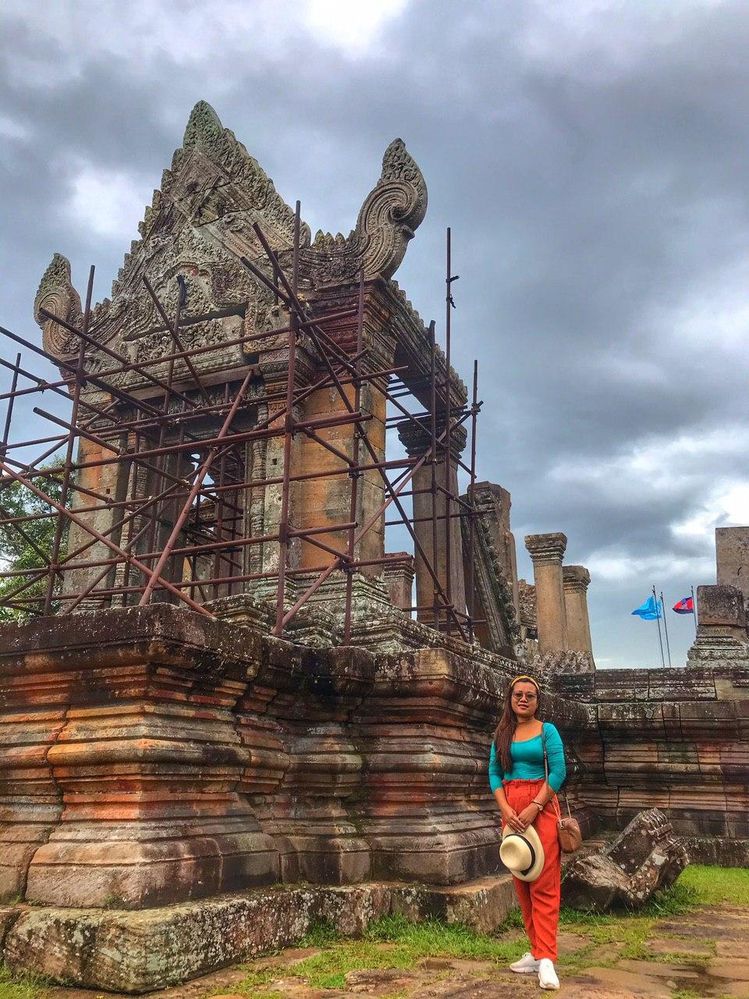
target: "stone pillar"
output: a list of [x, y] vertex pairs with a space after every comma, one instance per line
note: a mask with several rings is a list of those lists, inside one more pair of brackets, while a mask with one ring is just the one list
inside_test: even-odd
[[727, 585], [709, 586], [703, 585], [697, 587], [698, 635], [710, 631], [718, 632], [725, 636], [746, 641], [746, 616], [741, 591], [738, 587]]
[[[457, 502], [448, 499], [438, 487], [445, 487], [454, 495], [458, 495], [457, 469], [455, 463], [465, 447], [467, 435], [462, 425], [451, 432], [451, 462], [447, 487], [445, 481], [445, 448], [437, 448], [436, 478], [437, 494], [432, 496], [432, 465], [427, 461], [413, 477], [413, 511], [415, 535], [443, 588], [447, 591], [448, 565], [446, 541], [446, 513], [451, 513], [449, 570], [451, 600], [456, 610], [464, 614], [466, 608], [461, 529]], [[432, 608], [435, 601], [434, 582], [423, 556], [417, 548], [415, 556], [417, 606], [424, 609], [417, 611], [417, 620], [429, 625], [435, 623]], [[398, 425], [399, 436], [410, 457], [421, 458], [431, 447], [431, 434], [414, 420], [407, 420]], [[432, 514], [433, 508], [436, 514], [436, 552], [434, 551]], [[437, 436], [441, 434], [443, 427], [438, 425]]]
[[[125, 500], [127, 492], [129, 467], [125, 462], [80, 468], [74, 475], [77, 484], [118, 501]], [[112, 531], [114, 522], [123, 518], [124, 514], [117, 507], [109, 508], [98, 502], [98, 509], [92, 511], [90, 507], [97, 505], [97, 501], [85, 493], [73, 490], [70, 496], [72, 510], [77, 513], [80, 519], [102, 534], [109, 536], [113, 542], [119, 544], [123, 533], [122, 527]], [[84, 546], [90, 546], [81, 555], [74, 558], [72, 562], [103, 560], [112, 558], [112, 551], [101, 542], [94, 542], [93, 536], [81, 526], [71, 522], [68, 526], [67, 547], [63, 546], [62, 555], [70, 554]], [[86, 590], [102, 572], [102, 566], [91, 568], [66, 569], [62, 576], [62, 590], [66, 595]], [[87, 439], [81, 438], [76, 461], [82, 465], [111, 457], [111, 452]], [[75, 607], [78, 612], [108, 605], [111, 598], [89, 597]], [[112, 568], [106, 578], [99, 583], [101, 588], [111, 587], [118, 569]], [[127, 522], [124, 532], [134, 533], [131, 522]], [[87, 513], [77, 512], [80, 507], [89, 508]], [[66, 601], [62, 605], [64, 610], [72, 605]], [[124, 566], [119, 566], [119, 573], [124, 571]]]
[[726, 527], [716, 529], [716, 573], [718, 586], [727, 586], [736, 587], [742, 592], [745, 603], [749, 600], [749, 527]]
[[525, 536], [525, 544], [533, 562], [536, 597], [538, 637], [540, 654], [568, 650], [564, 590], [563, 586], [562, 563], [567, 543], [567, 536], [562, 533], [550, 533]]
[[697, 586], [697, 638], [687, 654], [687, 664], [693, 666], [704, 666], [723, 667], [737, 665], [746, 666], [749, 661], [749, 642], [747, 633], [744, 595], [738, 587], [725, 585], [709, 586]]
[[[253, 488], [249, 508], [254, 529], [261, 534], [273, 535], [279, 531], [281, 517], [283, 486], [281, 482], [276, 481], [264, 486]], [[284, 461], [284, 436], [278, 435], [256, 444], [263, 460], [262, 477], [277, 479], [283, 475]], [[262, 560], [257, 568], [266, 573], [277, 573], [279, 569], [280, 545], [276, 540], [250, 547], [251, 553]], [[289, 482], [289, 527], [299, 526], [300, 510], [302, 506], [300, 499], [300, 482]], [[251, 593], [260, 598], [276, 599], [277, 579], [265, 579], [248, 585]], [[283, 427], [285, 419], [281, 402], [274, 402], [273, 406], [261, 407], [262, 419], [269, 419], [271, 429]], [[298, 568], [301, 560], [301, 544], [298, 538], [291, 538], [287, 558], [287, 567]], [[290, 466], [293, 474], [301, 465], [301, 435], [295, 435], [292, 442]], [[297, 406], [294, 415], [298, 419], [307, 415]], [[294, 590], [290, 587], [288, 595], [290, 601]], [[251, 551], [257, 547], [257, 554]]]
[[566, 616], [567, 644], [568, 649], [587, 653], [592, 656], [592, 647], [587, 600], [587, 591], [590, 581], [590, 572], [583, 566], [577, 565], [563, 566], [562, 573]]
[[390, 565], [385, 564], [384, 573], [384, 580], [390, 599], [395, 607], [405, 610], [411, 607], [413, 602], [412, 593], [412, 587], [415, 571], [414, 556], [408, 556], [406, 552], [396, 553], [402, 555], [404, 560]]

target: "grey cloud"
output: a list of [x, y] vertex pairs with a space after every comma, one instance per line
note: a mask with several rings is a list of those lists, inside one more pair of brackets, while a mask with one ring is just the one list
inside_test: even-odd
[[[75, 71], [52, 88], [20, 81], [12, 66], [0, 72], [0, 111], [28, 127], [33, 140], [4, 149], [3, 197], [9, 208], [0, 248], [10, 294], [1, 303], [5, 323], [27, 331], [35, 286], [54, 248], [73, 258], [79, 286], [91, 259], [99, 266], [103, 296], [128, 247], [74, 230], [58, 210], [70, 192], [64, 166], [74, 154], [99, 168], [123, 168], [156, 187], [195, 100], [205, 97], [265, 167], [289, 202], [299, 196], [312, 227], [348, 230], [379, 169], [379, 157], [390, 139], [401, 134], [423, 169], [430, 189], [430, 212], [410, 249], [398, 278], [425, 319], [444, 317], [444, 227], [452, 225], [457, 273], [454, 356], [465, 376], [475, 355], [481, 364], [480, 474], [512, 489], [517, 531], [565, 530], [572, 562], [612, 547], [638, 559], [660, 554], [665, 568], [683, 557], [702, 567], [712, 541], [673, 537], [671, 526], [708, 500], [713, 482], [739, 473], [739, 455], [704, 456], [658, 493], [634, 474], [616, 491], [554, 479], [557, 464], [603, 466], [628, 446], [692, 433], [696, 439], [747, 419], [746, 364], [740, 336], [723, 343], [720, 328], [684, 349], [677, 318], [701, 290], [720, 288], [723, 274], [746, 263], [749, 228], [746, 170], [749, 10], [740, 2], [709, 4], [696, 1], [674, 9], [612, 4], [591, 15], [588, 4], [555, 9], [543, 3], [411, 3], [367, 54], [356, 60], [297, 31], [278, 39], [248, 37], [245, 57], [237, 56], [239, 42], [188, 61], [167, 45], [159, 58], [99, 57], [92, 42], [71, 65]], [[599, 656], [619, 662], [657, 661], [644, 626], [627, 616], [650, 582], [593, 580], [590, 597]], [[32, 60], [42, 5], [32, 3], [7, 37], [4, 59]], [[662, 581], [678, 589], [700, 580], [677, 576]], [[678, 639], [681, 657], [689, 639], [688, 628]]]

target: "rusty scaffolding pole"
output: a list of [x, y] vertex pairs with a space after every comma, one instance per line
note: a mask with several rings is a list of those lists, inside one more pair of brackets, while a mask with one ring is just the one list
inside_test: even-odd
[[[75, 356], [66, 360], [0, 326], [3, 338], [62, 369], [62, 379], [50, 381], [24, 366], [19, 352], [14, 363], [0, 359], [11, 375], [0, 447], [0, 537], [15, 538], [32, 550], [39, 565], [0, 568], [1, 607], [24, 616], [163, 601], [180, 602], [199, 614], [212, 616], [211, 601], [261, 584], [275, 588], [274, 632], [277, 636], [337, 569], [344, 573], [343, 626], [345, 643], [352, 639], [354, 573], [395, 565], [411, 556], [362, 557], [362, 541], [377, 525], [404, 525], [433, 585], [433, 604], [404, 610], [430, 613], [433, 626], [472, 642], [474, 621], [464, 607], [455, 607], [450, 583], [454, 519], [468, 518], [469, 606], [473, 606], [474, 485], [476, 477], [477, 363], [470, 403], [455, 404], [451, 368], [451, 242], [447, 232], [445, 375], [440, 375], [434, 322], [428, 329], [428, 373], [414, 380], [400, 367], [376, 368], [364, 347], [365, 281], [360, 273], [356, 306], [311, 319], [299, 293], [301, 214], [297, 201], [290, 276], [258, 224], [254, 226], [271, 274], [244, 257], [241, 262], [289, 313], [288, 325], [235, 338], [219, 346], [190, 346], [183, 338], [191, 326], [237, 313], [231, 309], [183, 318], [184, 285], [171, 318], [148, 279], [142, 280], [161, 323], [145, 333], [168, 333], [172, 351], [136, 362], [97, 339], [92, 324], [93, 266], [90, 273], [80, 328], [43, 309], [42, 318], [64, 330], [75, 345]], [[284, 338], [288, 357], [285, 386], [266, 391], [258, 365], [249, 363], [216, 391], [199, 376], [199, 358], [208, 352], [270, 340]], [[347, 521], [301, 528], [292, 524], [292, 490], [299, 482], [345, 476], [350, 484]], [[386, 416], [385, 428], [412, 421], [428, 436], [422, 455], [386, 460], [379, 455], [367, 426], [372, 418], [361, 410], [363, 386], [379, 391], [396, 416]], [[15, 440], [11, 431], [20, 407], [48, 392], [71, 405], [67, 420], [35, 405], [33, 412], [54, 429], [45, 436]], [[403, 500], [416, 494], [412, 480], [426, 464], [430, 469], [432, 557], [424, 550], [420, 520], [410, 515]], [[252, 532], [246, 513], [250, 492], [280, 486], [279, 517], [274, 529]], [[284, 464], [279, 474], [255, 476], [244, 460], [247, 444], [282, 438]], [[295, 468], [293, 444], [299, 434], [337, 458], [337, 467]], [[331, 389], [341, 407], [337, 415], [302, 419], [302, 403], [320, 389]], [[126, 483], [125, 496], [97, 488], [93, 472], [122, 467]], [[369, 473], [379, 480], [383, 499], [362, 522], [362, 478]], [[297, 355], [300, 342], [311, 347], [317, 368], [310, 385], [297, 385]], [[250, 572], [245, 550], [277, 544], [277, 564]], [[470, 465], [451, 453], [452, 434], [465, 423], [471, 432]], [[319, 564], [294, 566], [290, 556], [296, 541], [320, 552]], [[330, 323], [355, 322], [355, 334], [349, 350], [335, 339]], [[325, 439], [320, 432], [343, 426], [351, 430], [350, 452]], [[470, 484], [467, 504], [452, 487], [453, 469], [466, 475]], [[5, 503], [3, 494], [35, 501], [33, 512], [19, 513]], [[123, 388], [123, 376], [136, 375], [149, 391]], [[442, 543], [445, 553], [446, 577], [440, 578], [435, 556]], [[404, 403], [417, 387], [422, 401], [415, 412]], [[287, 598], [289, 581], [297, 579], [302, 590]], [[15, 458], [42, 447], [31, 462]], [[342, 537], [340, 548], [319, 535]], [[94, 403], [85, 388], [98, 391]]]

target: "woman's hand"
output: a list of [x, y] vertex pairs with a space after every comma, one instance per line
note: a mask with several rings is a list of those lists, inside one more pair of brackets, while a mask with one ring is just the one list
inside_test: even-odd
[[540, 811], [534, 803], [531, 803], [519, 813], [517, 817], [518, 821], [523, 824], [522, 828], [524, 830], [535, 821], [540, 813]]
[[515, 810], [508, 805], [502, 809], [502, 818], [503, 824], [507, 825], [515, 832], [523, 832], [527, 826], [521, 822], [521, 821]]

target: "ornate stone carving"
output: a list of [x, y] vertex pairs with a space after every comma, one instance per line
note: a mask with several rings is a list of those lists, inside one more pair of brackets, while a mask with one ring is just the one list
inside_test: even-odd
[[560, 532], [548, 533], [525, 536], [525, 544], [534, 565], [548, 563], [561, 564], [567, 545], [567, 536]]
[[[277, 193], [272, 181], [230, 130], [223, 127], [216, 113], [210, 105], [201, 100], [193, 109], [185, 131], [182, 149], [175, 154], [171, 174], [175, 175], [195, 150], [206, 156], [223, 171], [223, 178], [198, 192], [191, 200], [193, 224], [204, 224], [225, 217], [231, 228], [231, 214], [252, 209], [262, 216], [263, 227], [273, 229], [266, 234], [280, 247], [292, 245], [294, 229], [294, 212]], [[301, 245], [308, 245], [310, 238], [309, 227], [302, 225]], [[189, 187], [184, 193], [189, 199], [193, 192]]]
[[[267, 259], [253, 226], [257, 222], [286, 270], [290, 268], [296, 215], [276, 191], [272, 181], [206, 102], [198, 102], [190, 116], [182, 142], [139, 226], [140, 238], [132, 243], [112, 289], [112, 296], [95, 307], [92, 324], [96, 337], [139, 364], [171, 353], [174, 343], [143, 284], [146, 276], [170, 318], [174, 316], [181, 283], [187, 293], [181, 313], [183, 320], [207, 315], [206, 321], [181, 327], [180, 338], [186, 347], [217, 346], [266, 327], [274, 296], [241, 263], [244, 256], [269, 270]], [[319, 235], [312, 247], [309, 227], [302, 223], [300, 231], [300, 295], [304, 299], [315, 286], [349, 282], [364, 268], [365, 278], [390, 277], [402, 260], [407, 244], [426, 212], [427, 194], [423, 177], [401, 140], [393, 141], [384, 155], [381, 177], [361, 207], [356, 227], [348, 238]], [[36, 302], [36, 317], [42, 326], [48, 351], [60, 359], [73, 355], [78, 345], [62, 328], [40, 318], [39, 307], [47, 308], [71, 323], [80, 322], [80, 299], [71, 282], [69, 262], [57, 254], [44, 276]], [[195, 362], [198, 371], [210, 373], [244, 361], [238, 346], [229, 353], [205, 352]], [[132, 372], [118, 380], [130, 388], [143, 377]], [[274, 346], [265, 343], [263, 353], [270, 358]]]
[[[475, 489], [475, 503], [480, 515], [476, 519], [476, 528], [474, 536], [474, 584], [483, 612], [480, 616], [485, 618], [492, 650], [499, 652], [511, 648], [518, 659], [522, 659], [524, 651], [521, 637], [520, 624], [514, 602], [512, 582], [507, 576], [494, 540], [492, 525], [494, 514], [494, 500], [490, 490]], [[466, 554], [470, 528], [466, 518], [461, 518], [464, 550]], [[462, 498], [467, 501], [469, 493]], [[477, 608], [473, 612], [477, 617]]]
[[381, 178], [362, 206], [357, 222], [356, 230], [362, 245], [362, 263], [366, 277], [372, 276], [391, 277], [402, 261], [408, 242], [425, 217], [427, 206], [427, 191], [424, 179], [417, 165], [408, 153], [402, 139], [395, 139], [384, 154]]
[[[405, 419], [397, 425], [399, 438], [410, 457], [420, 458], [431, 449], [432, 442], [430, 422], [428, 418], [417, 418], [413, 419]], [[450, 442], [450, 456], [453, 461], [458, 461], [467, 443], [467, 430], [463, 424], [452, 427]], [[446, 446], [446, 440], [439, 442], [445, 431], [445, 423], [444, 414], [440, 414], [437, 420], [436, 432], [438, 440], [437, 451], [437, 461], [443, 461], [445, 457]]]
[[388, 147], [383, 158], [381, 177], [362, 205], [355, 229], [346, 237], [318, 232], [312, 246], [301, 254], [302, 268], [316, 286], [341, 283], [355, 279], [362, 268], [366, 279], [391, 278], [402, 261], [408, 243], [425, 217], [427, 205], [427, 190], [423, 176], [401, 139], [395, 139]]
[[683, 842], [674, 835], [671, 824], [664, 813], [656, 808], [638, 813], [613, 844], [596, 853], [576, 858], [565, 871], [563, 886], [564, 901], [573, 907], [601, 912], [620, 907], [639, 910], [655, 892], [670, 887], [690, 860]]
[[[281, 253], [288, 252], [293, 241], [294, 213], [277, 194], [271, 180], [204, 101], [195, 106], [187, 125], [183, 145], [174, 155], [171, 169], [166, 171], [139, 228], [142, 238], [133, 242], [112, 288], [112, 297], [96, 307], [94, 317], [98, 340], [115, 340], [114, 347], [139, 362], [156, 358], [173, 350], [173, 343], [146, 289], [142, 279], [147, 276], [169, 316], [175, 315], [180, 277], [187, 293], [182, 313], [183, 320], [235, 308], [236, 316], [224, 316], [182, 328], [180, 336], [186, 346], [219, 345], [263, 324], [273, 297], [246, 269], [238, 258], [245, 255], [255, 260], [265, 256], [251, 225], [259, 221], [272, 246]], [[42, 323], [38, 309], [43, 306], [71, 322], [80, 321], [80, 298], [71, 285], [69, 261], [57, 254], [44, 276], [36, 301], [36, 318], [44, 328], [46, 346], [56, 357], [67, 357], [75, 348], [71, 338], [52, 322]], [[302, 245], [309, 245], [309, 228], [302, 226]], [[237, 348], [227, 360], [241, 361], [241, 352]], [[209, 369], [216, 365], [217, 355], [210, 355]], [[206, 369], [205, 354], [196, 366]]]
[[535, 634], [537, 629], [536, 598], [535, 586], [522, 579], [518, 580], [519, 600], [519, 615], [521, 625], [530, 633]]
[[530, 665], [533, 675], [550, 678], [554, 677], [562, 673], [578, 674], [592, 672], [595, 668], [591, 653], [586, 651], [570, 650], [568, 649], [543, 653], [534, 657]]
[[41, 316], [40, 312], [42, 308], [75, 327], [80, 324], [82, 317], [80, 297], [71, 283], [71, 269], [69, 260], [59, 253], [55, 253], [41, 280], [34, 304], [34, 316], [43, 331], [43, 343], [45, 350], [57, 357], [66, 358], [76, 354], [79, 348], [79, 340], [59, 324]]

